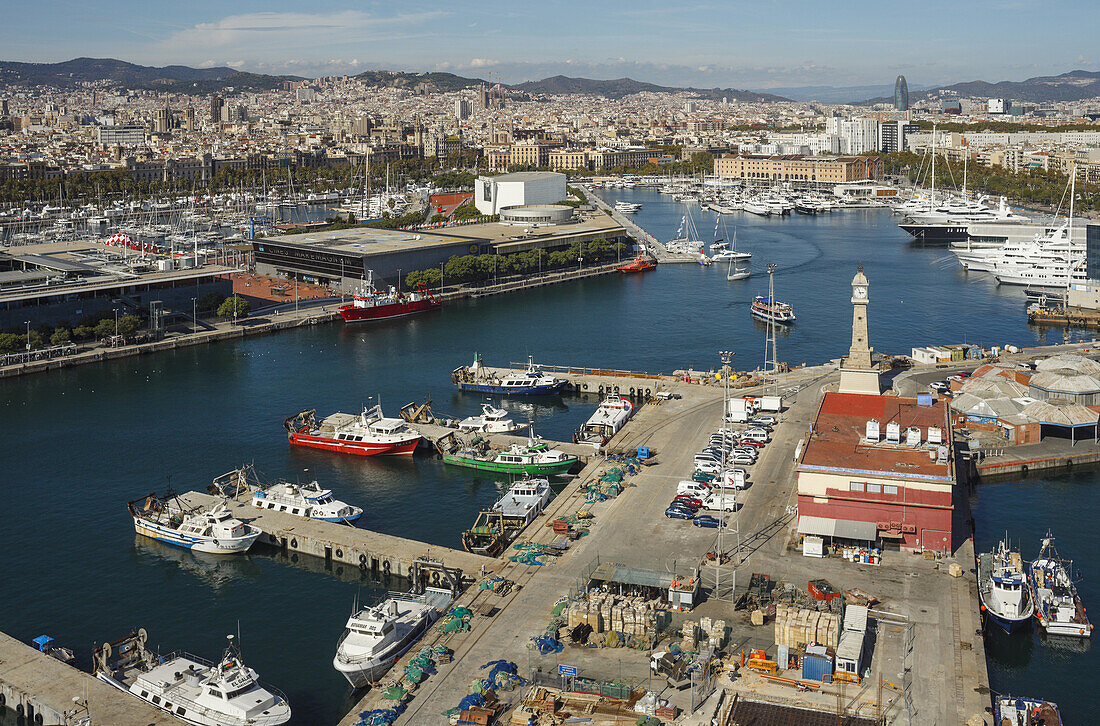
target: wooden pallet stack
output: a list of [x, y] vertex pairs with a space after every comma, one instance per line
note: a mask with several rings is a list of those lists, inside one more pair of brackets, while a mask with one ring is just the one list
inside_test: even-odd
[[800, 608], [788, 605], [776, 605], [775, 639], [776, 645], [785, 645], [794, 650], [802, 648], [811, 643], [818, 643], [834, 649], [838, 646], [840, 629], [838, 616], [830, 612], [822, 612]]

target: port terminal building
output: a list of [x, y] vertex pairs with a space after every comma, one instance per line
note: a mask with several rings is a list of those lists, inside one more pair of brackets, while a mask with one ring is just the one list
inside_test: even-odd
[[230, 267], [206, 263], [204, 256], [135, 249], [88, 240], [72, 240], [0, 248], [0, 329], [22, 327], [29, 321], [32, 327], [43, 324], [77, 324], [83, 318], [115, 310], [122, 314], [150, 314], [150, 305], [157, 304], [161, 313], [181, 312], [190, 317], [194, 300], [212, 292], [227, 296], [231, 294]]
[[396, 284], [409, 272], [439, 267], [452, 257], [479, 254], [506, 254], [536, 250], [552, 251], [601, 239], [614, 243], [633, 244], [624, 228], [603, 212], [576, 213], [571, 207], [559, 205], [522, 205], [508, 208], [501, 213], [501, 221], [423, 230], [392, 230], [364, 227], [332, 231], [268, 237], [252, 243], [257, 274], [297, 279], [316, 284], [356, 288], [371, 270], [376, 284]]
[[948, 411], [945, 401], [929, 395], [916, 398], [854, 393], [828, 392], [822, 400], [797, 465], [799, 534], [863, 543], [879, 543], [908, 551], [927, 550], [947, 552], [954, 551], [952, 523], [956, 492], [956, 471], [951, 447]]

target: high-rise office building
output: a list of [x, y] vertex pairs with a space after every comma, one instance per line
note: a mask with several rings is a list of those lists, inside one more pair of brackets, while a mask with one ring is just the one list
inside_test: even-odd
[[899, 120], [881, 124], [879, 128], [879, 150], [885, 153], [904, 151], [908, 149], [908, 136], [919, 131], [919, 127], [915, 124]]
[[909, 99], [907, 81], [903, 75], [899, 75], [896, 80], [894, 91], [894, 109], [900, 111], [905, 111], [909, 110]]
[[1086, 226], [1086, 275], [1089, 280], [1096, 281], [1100, 281], [1100, 224], [1091, 223]]
[[454, 110], [455, 118], [460, 121], [467, 119], [470, 115], [470, 105], [467, 99], [455, 99]]
[[215, 95], [211, 97], [210, 104], [210, 119], [213, 124], [219, 124], [222, 120], [222, 111], [224, 103], [223, 99], [219, 96]]
[[7, 99], [2, 99], [0, 102], [0, 116], [5, 116], [9, 115], [9, 104]]

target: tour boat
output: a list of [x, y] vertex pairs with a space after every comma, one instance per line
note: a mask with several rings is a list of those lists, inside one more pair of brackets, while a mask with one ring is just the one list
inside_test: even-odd
[[353, 522], [362, 515], [363, 509], [334, 499], [331, 490], [321, 488], [317, 480], [304, 484], [297, 484], [284, 481], [253, 492], [252, 504], [260, 509], [275, 510], [306, 518], [329, 522]]
[[624, 426], [632, 414], [634, 409], [633, 405], [628, 399], [617, 396], [609, 396], [598, 406], [596, 410], [583, 426], [574, 433], [573, 439], [574, 443], [592, 443], [600, 445], [604, 444]]
[[793, 323], [796, 319], [793, 309], [789, 304], [763, 296], [757, 296], [751, 305], [750, 312], [753, 316], [763, 320], [772, 320], [778, 323], [786, 324]]
[[384, 292], [376, 291], [373, 284], [373, 271], [368, 271], [367, 278], [359, 293], [354, 296], [352, 302], [337, 308], [345, 323], [392, 318], [424, 312], [438, 308], [443, 304], [440, 298], [434, 297], [424, 284], [418, 284], [413, 292], [402, 292], [391, 286]]
[[262, 533], [259, 528], [234, 518], [224, 503], [220, 502], [211, 508], [194, 507], [189, 508], [173, 495], [162, 497], [152, 494], [129, 502], [128, 506], [137, 533], [174, 545], [201, 552], [222, 554], [246, 552]]
[[1009, 551], [1007, 540], [1003, 540], [990, 552], [980, 554], [978, 564], [978, 591], [981, 610], [1009, 634], [1022, 625], [1028, 623], [1034, 612], [1034, 605], [1023, 569], [1019, 553]]
[[618, 201], [615, 205], [615, 210], [624, 214], [634, 214], [641, 210], [643, 204], [624, 201]]
[[356, 610], [348, 619], [344, 632], [338, 642], [337, 651], [333, 661], [334, 668], [344, 676], [354, 688], [360, 688], [378, 681], [393, 665], [430, 627], [450, 604], [452, 599], [451, 593], [445, 590], [428, 587], [423, 595], [391, 593], [385, 600], [375, 606]]
[[577, 461], [577, 457], [549, 447], [545, 444], [532, 439], [526, 445], [514, 444], [506, 450], [495, 450], [467, 447], [442, 455], [445, 463], [486, 471], [521, 476], [566, 474]]
[[464, 431], [484, 433], [509, 433], [525, 428], [531, 424], [517, 423], [508, 417], [508, 410], [495, 408], [490, 404], [482, 404], [482, 415], [468, 417], [458, 422], [459, 431]]
[[502, 395], [548, 395], [560, 393], [570, 383], [564, 379], [558, 379], [543, 371], [537, 369], [530, 356], [525, 372], [512, 373], [502, 376], [492, 371], [484, 366], [479, 355], [475, 353], [474, 362], [469, 366], [463, 366], [452, 371], [452, 382], [462, 391]]
[[998, 695], [995, 703], [994, 722], [1000, 726], [1006, 724], [1010, 726], [1062, 726], [1062, 719], [1055, 703], [1028, 697], [1016, 697], [1009, 695]]
[[384, 417], [379, 404], [358, 414], [335, 413], [328, 416], [319, 425], [315, 419], [315, 410], [307, 410], [284, 420], [284, 427], [287, 431], [289, 441], [293, 444], [342, 453], [365, 456], [378, 455], [412, 455], [421, 437], [420, 433], [410, 427], [401, 419]]
[[549, 482], [546, 478], [523, 478], [513, 483], [505, 494], [494, 504], [493, 509], [499, 512], [514, 525], [525, 526], [535, 519], [543, 510], [550, 501], [552, 494]]
[[1043, 541], [1038, 557], [1029, 564], [1029, 580], [1032, 598], [1035, 604], [1035, 614], [1040, 626], [1050, 635], [1090, 638], [1092, 627], [1087, 617], [1086, 611], [1071, 576], [1071, 563], [1060, 558], [1053, 545], [1054, 537], [1049, 532]]
[[656, 261], [650, 258], [641, 256], [618, 267], [618, 271], [622, 273], [634, 273], [643, 272], [655, 269], [657, 265]]
[[290, 721], [291, 709], [284, 696], [276, 690], [259, 685], [257, 672], [245, 665], [231, 635], [227, 636], [229, 644], [220, 662], [216, 664], [183, 652], [161, 656], [145, 649], [147, 633], [141, 629], [125, 638], [98, 646], [95, 651], [93, 661], [95, 676], [100, 680], [188, 723], [200, 726], [277, 726]]

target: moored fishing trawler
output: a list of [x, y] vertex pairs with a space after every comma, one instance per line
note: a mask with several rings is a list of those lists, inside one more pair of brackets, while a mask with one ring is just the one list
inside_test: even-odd
[[360, 291], [353, 296], [353, 301], [337, 309], [346, 323], [383, 319], [404, 316], [427, 311], [438, 308], [442, 305], [441, 299], [435, 298], [424, 284], [418, 284], [413, 292], [404, 293], [391, 286], [384, 292], [377, 291], [373, 284], [373, 271], [368, 271], [367, 277]]
[[127, 504], [137, 533], [177, 546], [196, 551], [217, 554], [229, 554], [247, 551], [262, 533], [259, 528], [234, 518], [224, 503], [220, 502], [211, 508], [188, 506], [172, 493], [161, 497], [152, 493], [131, 501]]
[[529, 357], [527, 369], [520, 373], [510, 373], [503, 376], [485, 367], [480, 356], [475, 353], [474, 362], [469, 366], [463, 366], [452, 371], [452, 382], [462, 391], [504, 395], [550, 395], [562, 392], [569, 385], [566, 379], [558, 379], [541, 370], [533, 363], [533, 358]]
[[994, 711], [996, 726], [1062, 726], [1062, 721], [1056, 704], [1039, 699], [1027, 697], [1016, 697], [1009, 695], [999, 695], [996, 700]]
[[363, 512], [362, 508], [347, 504], [334, 498], [331, 490], [321, 488], [318, 482], [315, 480], [304, 484], [282, 481], [263, 489], [256, 490], [252, 497], [252, 504], [261, 509], [275, 510], [306, 518], [329, 522], [341, 522], [350, 523], [360, 518]]
[[1052, 535], [1048, 532], [1047, 536], [1043, 538], [1039, 556], [1029, 564], [1029, 582], [1035, 606], [1035, 614], [1040, 626], [1050, 635], [1090, 638], [1092, 627], [1071, 575], [1071, 562], [1063, 560], [1054, 548]]
[[95, 650], [93, 662], [95, 676], [101, 681], [130, 694], [190, 724], [201, 726], [277, 726], [290, 720], [291, 710], [284, 696], [273, 689], [261, 686], [256, 672], [244, 664], [233, 636], [228, 636], [229, 644], [220, 662], [216, 664], [183, 652], [160, 656], [145, 649], [147, 635], [143, 628], [125, 638], [101, 645]]
[[386, 599], [374, 606], [355, 610], [346, 623], [345, 630], [339, 641], [333, 663], [334, 668], [346, 678], [353, 687], [360, 688], [375, 682], [391, 668], [396, 660], [407, 651], [424, 634], [451, 602], [452, 596], [449, 591], [428, 587], [423, 595], [391, 593]]
[[487, 403], [482, 405], [482, 414], [477, 416], [470, 416], [458, 422], [459, 431], [485, 433], [508, 433], [527, 428], [530, 424], [517, 423], [508, 417], [508, 411], [502, 408], [496, 408]]
[[981, 610], [1001, 628], [1010, 633], [1029, 622], [1034, 612], [1034, 607], [1019, 553], [1010, 550], [1006, 539], [998, 543], [992, 551], [981, 553], [978, 559], [978, 591]]
[[543, 510], [550, 501], [552, 493], [549, 482], [546, 478], [523, 478], [514, 482], [505, 493], [494, 505], [493, 509], [501, 513], [506, 523], [518, 528], [525, 526], [535, 519]]
[[494, 510], [485, 510], [480, 512], [474, 524], [462, 533], [461, 540], [464, 548], [467, 552], [493, 557], [498, 556], [508, 544], [515, 531], [506, 527], [501, 511]]
[[598, 445], [604, 444], [624, 426], [634, 411], [634, 406], [628, 399], [617, 396], [609, 396], [598, 406], [596, 410], [583, 426], [574, 433], [573, 439], [574, 443], [590, 443]]
[[764, 296], [756, 296], [750, 307], [750, 314], [755, 317], [766, 321], [771, 320], [778, 323], [787, 324], [795, 322], [796, 318], [792, 308], [789, 304]]
[[444, 463], [486, 471], [519, 476], [523, 476], [567, 474], [574, 464], [578, 461], [577, 457], [549, 447], [532, 436], [526, 445], [514, 444], [506, 450], [489, 449], [483, 440], [442, 455]]
[[399, 418], [388, 418], [383, 415], [380, 405], [376, 405], [357, 416], [344, 413], [332, 413], [319, 424], [315, 420], [316, 409], [303, 411], [284, 420], [284, 426], [291, 444], [362, 456], [381, 455], [412, 455], [421, 437], [419, 432], [409, 427], [405, 421]]

